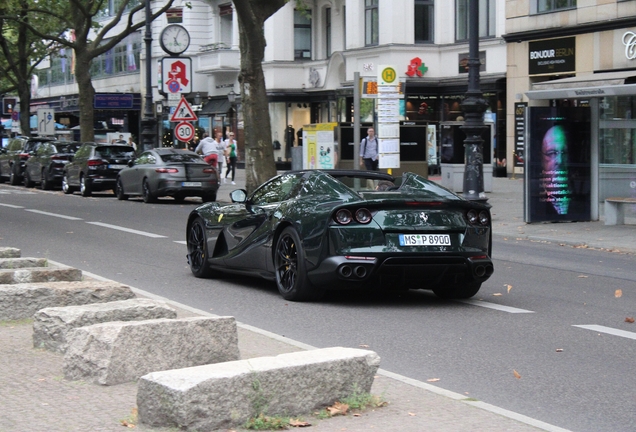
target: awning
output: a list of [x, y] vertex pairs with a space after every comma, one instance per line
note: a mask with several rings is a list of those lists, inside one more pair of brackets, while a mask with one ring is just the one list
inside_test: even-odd
[[208, 115], [213, 114], [226, 113], [230, 110], [231, 106], [230, 101], [226, 98], [221, 99], [217, 99], [209, 100], [202, 108], [198, 113], [200, 115]]
[[526, 92], [526, 96], [531, 100], [544, 99], [567, 99], [599, 97], [622, 95], [636, 95], [636, 84], [630, 84], [636, 81], [636, 71], [623, 71], [621, 72], [614, 72], [582, 74], [573, 77], [534, 83], [531, 91]]

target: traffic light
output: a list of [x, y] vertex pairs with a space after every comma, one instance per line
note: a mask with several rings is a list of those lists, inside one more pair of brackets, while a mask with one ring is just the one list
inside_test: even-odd
[[17, 100], [16, 98], [12, 97], [4, 97], [2, 100], [2, 114], [5, 115], [11, 115], [14, 111]]

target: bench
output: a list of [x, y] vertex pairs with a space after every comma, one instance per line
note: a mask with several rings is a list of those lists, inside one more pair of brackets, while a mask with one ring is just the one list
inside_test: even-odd
[[636, 205], [636, 198], [615, 197], [605, 198], [605, 225], [621, 225], [625, 223], [625, 207], [628, 205]]

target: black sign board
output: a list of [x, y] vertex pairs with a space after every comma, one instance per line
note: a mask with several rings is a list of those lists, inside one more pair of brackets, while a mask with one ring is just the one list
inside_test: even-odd
[[2, 114], [5, 115], [9, 115], [13, 114], [17, 100], [18, 99], [14, 98], [5, 97], [2, 101]]
[[575, 37], [574, 37], [529, 42], [529, 75], [571, 72], [575, 71], [575, 56], [576, 52]]
[[514, 152], [514, 167], [524, 167], [525, 151], [526, 145], [525, 141], [526, 137], [526, 133], [527, 121], [526, 112], [528, 104], [525, 102], [514, 103], [514, 141], [515, 145]]

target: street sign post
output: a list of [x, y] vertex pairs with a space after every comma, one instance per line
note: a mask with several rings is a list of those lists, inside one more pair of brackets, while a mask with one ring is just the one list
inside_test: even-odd
[[183, 142], [187, 142], [193, 139], [195, 135], [195, 129], [193, 125], [189, 123], [184, 121], [177, 124], [175, 128], [175, 137], [179, 140]]
[[55, 125], [54, 110], [46, 108], [41, 108], [37, 110], [37, 129], [38, 135], [54, 135], [55, 131]]

